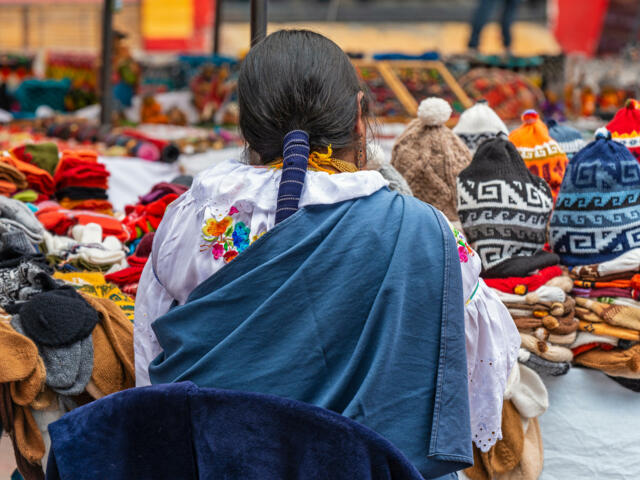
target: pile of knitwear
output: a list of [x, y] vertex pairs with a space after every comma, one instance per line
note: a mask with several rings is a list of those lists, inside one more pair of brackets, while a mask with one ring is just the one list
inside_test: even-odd
[[482, 276], [485, 282], [503, 302], [509, 311], [520, 333], [522, 342], [519, 357], [521, 363], [543, 375], [563, 375], [569, 370], [573, 355], [569, 347], [576, 339], [578, 321], [575, 317], [575, 300], [566, 294], [572, 289], [572, 281], [560, 264], [560, 257], [545, 250], [546, 232], [553, 205], [552, 193], [546, 181], [529, 171], [515, 146], [504, 135], [500, 134], [480, 144], [470, 165], [460, 173], [457, 180], [458, 194], [458, 211], [466, 237], [481, 258], [483, 269]]
[[557, 199], [556, 208], [550, 223], [550, 240], [555, 250], [570, 269], [580, 333], [572, 346], [575, 364], [600, 370], [622, 385], [635, 391], [640, 391], [640, 287], [640, 245], [638, 213], [640, 209], [640, 165], [623, 143], [611, 138], [611, 132], [597, 132], [596, 139], [575, 155], [571, 160]]
[[20, 473], [27, 480], [44, 478], [43, 469], [49, 444], [47, 426], [69, 410], [103, 396], [134, 386], [133, 325], [121, 307], [108, 298], [84, 292], [51, 275], [53, 270], [42, 253], [38, 253], [38, 244], [43, 242], [46, 232], [28, 207], [17, 200], [0, 197], [0, 335], [0, 417], [3, 431], [10, 437]]
[[54, 177], [56, 188], [55, 195], [60, 205], [63, 209], [90, 211], [112, 215], [112, 206], [107, 195], [109, 173], [104, 165], [98, 162], [97, 153], [88, 151], [64, 151]]
[[39, 201], [50, 197], [55, 189], [53, 176], [58, 160], [57, 147], [53, 144], [43, 144], [43, 147], [27, 146], [13, 149], [7, 152], [0, 152], [0, 195], [9, 196], [27, 202]]

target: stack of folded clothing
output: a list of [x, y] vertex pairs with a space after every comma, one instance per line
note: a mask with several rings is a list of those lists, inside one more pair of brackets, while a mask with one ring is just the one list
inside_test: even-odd
[[547, 127], [541, 120], [535, 110], [526, 110], [522, 116], [523, 125], [511, 132], [509, 138], [517, 148], [525, 163], [532, 173], [543, 178], [549, 184], [554, 200], [562, 183], [568, 159], [556, 140], [551, 137]]
[[48, 260], [59, 270], [65, 270], [67, 266], [72, 266], [80, 270], [106, 272], [114, 271], [126, 267], [125, 259], [126, 255], [124, 246], [116, 237], [109, 235], [104, 237], [102, 228], [99, 224], [91, 223], [85, 225], [75, 225], [70, 231], [71, 237], [54, 235], [45, 231], [43, 246]]
[[133, 326], [119, 307], [109, 299], [85, 294], [50, 277], [48, 273], [25, 257], [16, 267], [5, 268], [0, 266], [1, 289], [0, 300], [0, 415], [3, 430], [11, 437], [19, 471], [26, 480], [43, 479], [49, 445], [47, 426], [69, 410], [105, 395], [134, 386], [133, 339]]
[[64, 151], [54, 177], [55, 183], [55, 195], [62, 208], [70, 210], [79, 210], [92, 211], [112, 215], [112, 206], [107, 195], [109, 173], [104, 165], [97, 162], [98, 158], [96, 152], [78, 151]]
[[17, 192], [28, 188], [28, 183], [25, 175], [13, 166], [4, 162], [0, 162], [0, 196], [12, 196]]
[[627, 387], [637, 391], [640, 386], [640, 304], [637, 300], [640, 286], [640, 238], [635, 234], [640, 225], [637, 214], [640, 209], [640, 166], [625, 146], [612, 140], [609, 131], [598, 131], [595, 140], [573, 157], [568, 166], [566, 176], [558, 196], [555, 210], [550, 223], [550, 237], [553, 248], [560, 255], [562, 262], [570, 267], [580, 331], [572, 345], [576, 364], [599, 369]]
[[483, 267], [482, 275], [486, 284], [495, 291], [508, 308], [521, 335], [522, 342], [519, 360], [540, 373], [558, 375], [568, 372], [573, 353], [568, 347], [575, 339], [578, 323], [575, 317], [575, 302], [565, 294], [573, 288], [571, 280], [559, 265], [560, 259], [558, 255], [545, 251], [546, 229], [553, 203], [550, 188], [543, 179], [532, 174], [526, 167], [515, 146], [502, 135], [481, 144], [473, 158], [471, 165], [461, 172], [458, 178], [458, 210], [467, 239], [480, 256]]
[[48, 199], [54, 193], [54, 183], [53, 178], [49, 172], [29, 163], [23, 161], [13, 156], [4, 154], [6, 155], [0, 156], [0, 162], [9, 165], [19, 171], [24, 175], [28, 185], [27, 189], [14, 194], [13, 197], [21, 200], [34, 202]]
[[536, 372], [521, 364], [516, 364], [510, 374], [504, 396], [502, 419], [502, 429], [503, 437], [487, 452], [481, 452], [474, 444], [474, 466], [459, 474], [460, 478], [469, 478], [473, 480], [510, 480], [537, 479], [541, 475], [543, 466], [543, 445], [538, 418], [549, 408], [548, 393], [542, 380]]

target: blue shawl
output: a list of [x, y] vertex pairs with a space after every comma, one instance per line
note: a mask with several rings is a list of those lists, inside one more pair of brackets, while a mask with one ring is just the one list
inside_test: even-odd
[[462, 281], [455, 240], [443, 216], [428, 204], [382, 189], [373, 195], [332, 205], [307, 206], [279, 224], [247, 248], [242, 254], [197, 287], [184, 305], [172, 308], [167, 314], [157, 319], [152, 326], [163, 351], [148, 367], [153, 384], [189, 380], [201, 386], [272, 394], [320, 406], [355, 420], [381, 434], [401, 450], [427, 478], [439, 477], [472, 465], [472, 457], [468, 402]]

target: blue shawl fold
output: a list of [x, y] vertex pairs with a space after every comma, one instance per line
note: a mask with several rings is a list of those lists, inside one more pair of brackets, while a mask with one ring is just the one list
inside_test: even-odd
[[472, 457], [468, 402], [462, 282], [456, 243], [444, 217], [428, 204], [382, 189], [373, 195], [332, 205], [307, 206], [279, 224], [194, 290], [187, 301], [156, 320], [152, 326], [163, 351], [148, 367], [153, 384], [190, 380], [200, 386], [271, 394], [313, 404], [340, 413], [378, 432], [402, 451], [427, 479], [437, 477], [471, 466]]
[[295, 401], [271, 396], [213, 389], [200, 389], [190, 382], [133, 389], [112, 395], [75, 410], [50, 426], [52, 446], [47, 467], [47, 480], [71, 479], [78, 480], [130, 480], [249, 479], [272, 480], [292, 479], [373, 480], [422, 480], [419, 472], [394, 446], [374, 432], [347, 418], [321, 408]]

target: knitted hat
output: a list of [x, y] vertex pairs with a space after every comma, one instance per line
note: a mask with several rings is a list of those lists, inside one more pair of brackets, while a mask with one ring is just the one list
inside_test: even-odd
[[20, 312], [22, 324], [27, 336], [40, 346], [60, 347], [73, 344], [87, 337], [92, 331], [99, 320], [97, 312], [71, 287], [63, 287], [58, 289], [38, 294], [23, 306]]
[[452, 110], [448, 103], [444, 100], [432, 97], [422, 101], [418, 110], [418, 118], [412, 121], [396, 141], [392, 153], [392, 164], [407, 181], [414, 195], [421, 200], [431, 204], [442, 211], [449, 220], [457, 222], [455, 180], [459, 172], [471, 162], [471, 154], [460, 138], [444, 125], [450, 117]]
[[[548, 393], [543, 381], [535, 371], [519, 363], [515, 364], [509, 377], [507, 387], [504, 394], [504, 398], [511, 401], [518, 411], [521, 416], [525, 418], [534, 418], [544, 413], [549, 406]], [[519, 352], [519, 359], [523, 355]]]
[[585, 142], [580, 132], [566, 124], [561, 124], [552, 119], [547, 122], [549, 134], [554, 140], [556, 140], [569, 159], [570, 159], [580, 150], [585, 146]]
[[569, 163], [562, 187], [558, 195], [555, 207], [550, 224], [550, 242], [555, 252], [559, 254], [563, 263], [571, 266], [599, 263], [613, 259], [631, 249], [640, 247], [640, 218], [638, 214], [640, 207], [640, 165], [623, 145], [611, 140], [611, 134], [605, 130], [597, 132], [596, 139], [579, 152]]
[[611, 133], [613, 140], [621, 143], [627, 147], [636, 159], [640, 160], [640, 102], [633, 99], [628, 99], [624, 107], [620, 109], [606, 127]]
[[492, 108], [488, 104], [486, 100], [480, 100], [476, 104], [464, 111], [461, 115], [457, 124], [452, 131], [457, 134], [473, 153], [485, 139], [494, 137], [501, 132], [508, 136], [509, 132], [504, 123]]
[[520, 463], [512, 470], [503, 474], [496, 475], [494, 480], [537, 480], [542, 475], [544, 451], [542, 438], [538, 418], [533, 418], [528, 420], [528, 424], [524, 438], [524, 445]]
[[[457, 181], [458, 211], [467, 239], [479, 254], [485, 271], [513, 257], [532, 255], [541, 250], [546, 241], [546, 227], [552, 208], [552, 200], [549, 188], [545, 181], [529, 172], [513, 144], [501, 136], [485, 141], [477, 150], [470, 165], [459, 174]], [[531, 257], [531, 271], [535, 270], [545, 263], [543, 256]]]
[[568, 159], [556, 141], [549, 134], [547, 127], [540, 119], [536, 111], [527, 109], [522, 116], [523, 125], [511, 132], [509, 138], [517, 148], [525, 163], [531, 172], [545, 179], [551, 188], [554, 199], [561, 185]]

